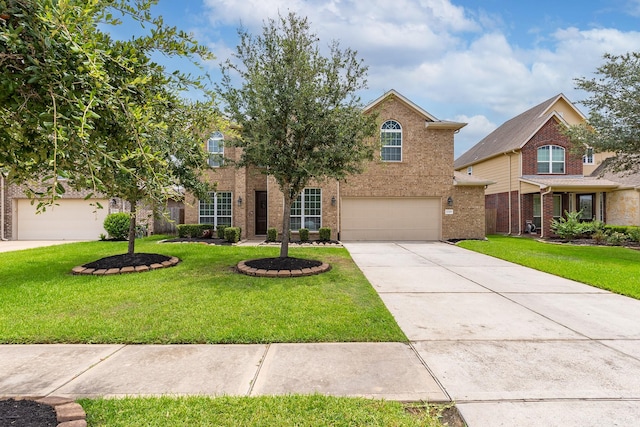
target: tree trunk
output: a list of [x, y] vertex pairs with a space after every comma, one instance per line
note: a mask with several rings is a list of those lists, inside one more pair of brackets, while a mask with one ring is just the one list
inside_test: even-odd
[[280, 258], [284, 258], [288, 257], [288, 251], [290, 235], [290, 216], [292, 203], [292, 199], [285, 194], [284, 200], [283, 215], [283, 226], [282, 239], [280, 251]]
[[133, 201], [130, 201], [130, 219], [128, 241], [128, 255], [134, 255], [136, 232], [136, 206], [137, 202]]

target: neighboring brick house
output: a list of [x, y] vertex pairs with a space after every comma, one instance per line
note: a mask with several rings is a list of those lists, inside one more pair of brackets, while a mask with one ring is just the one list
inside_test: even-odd
[[[54, 205], [47, 206], [44, 212], [36, 213], [37, 203], [29, 199], [22, 186], [7, 183], [0, 173], [0, 239], [5, 240], [98, 240], [101, 234], [107, 234], [102, 225], [107, 214], [115, 212], [129, 211], [128, 205], [119, 198], [111, 198], [100, 196], [85, 199], [91, 192], [87, 190], [77, 191], [67, 187], [65, 193], [58, 199]], [[138, 223], [152, 230], [153, 224], [153, 218], [149, 209], [140, 208], [137, 216]], [[103, 208], [98, 208], [99, 203]]]
[[[375, 161], [369, 163], [362, 174], [351, 176], [343, 181], [332, 180], [308, 186], [291, 209], [291, 229], [294, 234], [303, 226], [310, 229], [312, 235], [321, 227], [331, 227], [333, 239], [350, 240], [441, 240], [467, 238], [485, 238], [484, 204], [484, 187], [491, 182], [453, 172], [454, 134], [466, 124], [439, 120], [392, 89], [365, 108], [365, 112], [374, 111], [379, 112], [381, 151]], [[211, 156], [210, 163], [214, 169], [208, 178], [217, 183], [217, 191], [209, 201], [188, 198], [185, 210], [185, 223], [208, 223], [241, 226], [245, 238], [265, 237], [267, 227], [275, 227], [281, 232], [284, 199], [275, 180], [256, 168], [242, 168], [224, 167], [223, 157], [236, 159], [240, 156], [239, 149], [224, 146], [224, 135], [217, 133], [206, 144]]]
[[[618, 175], [610, 174], [601, 177], [602, 163], [610, 154], [594, 153], [590, 150], [577, 152], [561, 131], [561, 127], [581, 123], [586, 120], [582, 113], [564, 95], [559, 94], [507, 121], [458, 158], [455, 162], [455, 170], [497, 183], [485, 189], [487, 216], [487, 233], [521, 234], [531, 230], [531, 223], [535, 226], [537, 234], [543, 237], [551, 236], [551, 223], [553, 219], [561, 217], [565, 211], [583, 211], [583, 220], [598, 220], [621, 225], [637, 225], [640, 212], [640, 200], [634, 184], [638, 177], [630, 177], [623, 181]], [[636, 204], [633, 215], [620, 215], [622, 198]]]

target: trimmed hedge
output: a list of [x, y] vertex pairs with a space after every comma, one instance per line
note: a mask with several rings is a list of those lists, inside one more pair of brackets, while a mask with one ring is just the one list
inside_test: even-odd
[[274, 227], [270, 227], [267, 231], [267, 241], [270, 242], [275, 242], [277, 239], [278, 233], [276, 228]]
[[224, 228], [224, 235], [226, 240], [231, 243], [236, 243], [240, 240], [241, 236], [241, 229], [238, 227], [228, 227]]
[[331, 239], [331, 228], [327, 227], [321, 227], [319, 230], [319, 240], [322, 241], [330, 241]]
[[309, 240], [309, 229], [305, 228], [301, 228], [300, 230], [299, 228], [299, 237], [301, 242], [308, 242]]
[[130, 223], [130, 215], [127, 213], [121, 212], [123, 213], [112, 213], [107, 215], [103, 223], [103, 226], [111, 238], [118, 240], [127, 240], [128, 238]]
[[215, 226], [212, 224], [180, 224], [177, 226], [178, 234], [179, 238], [200, 238], [204, 236], [205, 230], [210, 230], [211, 234], [215, 230]]
[[225, 225], [218, 225], [217, 230], [217, 236], [218, 238], [223, 239], [225, 238], [225, 229], [229, 226]]

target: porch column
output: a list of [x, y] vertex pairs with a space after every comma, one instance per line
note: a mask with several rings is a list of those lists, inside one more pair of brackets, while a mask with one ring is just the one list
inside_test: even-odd
[[546, 192], [541, 194], [541, 233], [540, 237], [549, 237], [552, 235], [551, 228], [551, 223], [553, 219], [553, 193], [551, 189]]

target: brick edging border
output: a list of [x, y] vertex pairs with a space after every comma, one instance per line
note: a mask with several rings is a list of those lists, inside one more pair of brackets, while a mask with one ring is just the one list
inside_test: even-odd
[[180, 259], [176, 257], [171, 257], [170, 259], [161, 263], [157, 263], [149, 265], [131, 266], [126, 266], [121, 268], [103, 269], [99, 269], [87, 268], [83, 266], [74, 267], [72, 270], [72, 274], [77, 275], [110, 275], [132, 273], [137, 273], [176, 266], [180, 261]]
[[86, 413], [80, 404], [69, 398], [53, 396], [42, 397], [34, 396], [0, 396], [0, 400], [6, 400], [13, 399], [17, 401], [22, 400], [30, 400], [53, 407], [56, 413], [57, 423], [58, 421], [57, 427], [86, 427]]
[[240, 261], [236, 267], [239, 272], [246, 275], [260, 277], [295, 277], [308, 276], [320, 274], [330, 270], [331, 266], [326, 263], [322, 263], [320, 266], [308, 268], [292, 270], [268, 270], [252, 268], [246, 265], [245, 261]]

